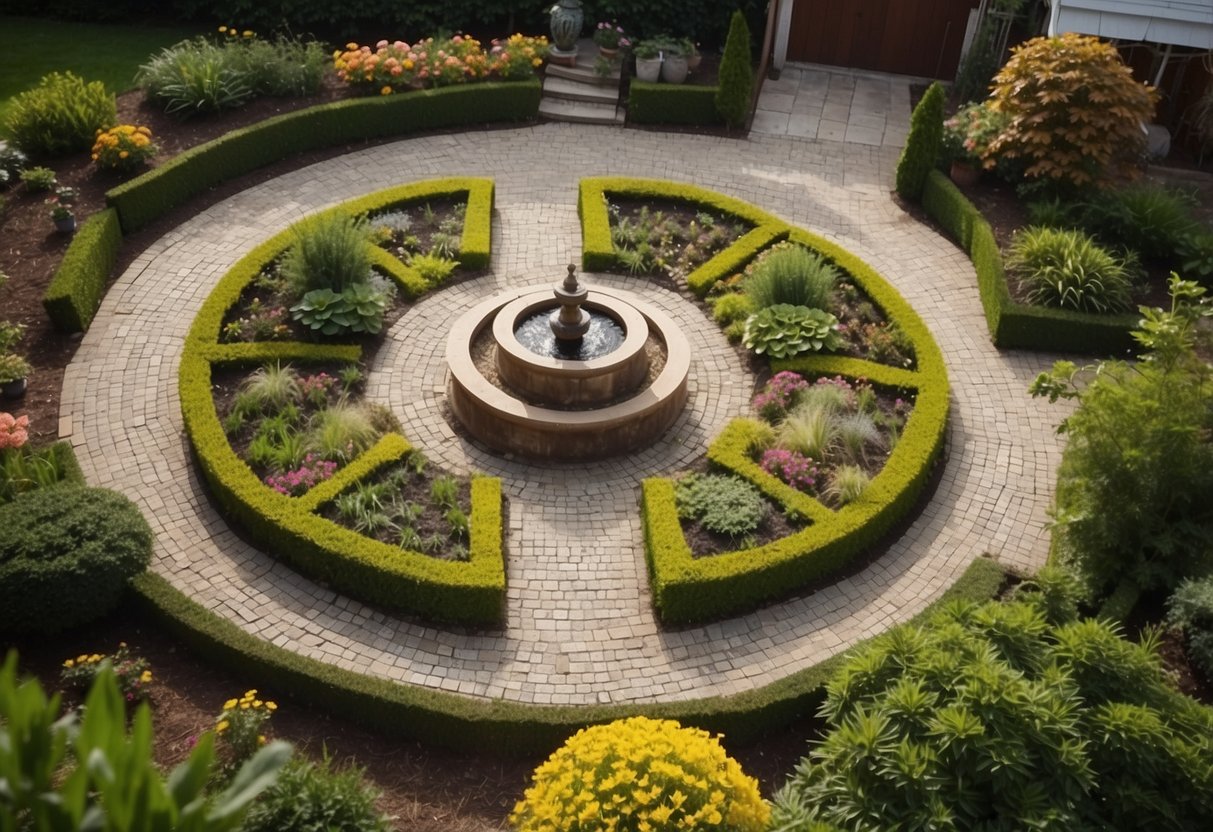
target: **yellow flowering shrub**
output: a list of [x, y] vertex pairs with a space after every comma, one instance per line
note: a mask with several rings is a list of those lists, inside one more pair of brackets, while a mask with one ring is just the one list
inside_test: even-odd
[[141, 701], [149, 697], [153, 675], [148, 660], [142, 656], [131, 652], [124, 641], [113, 654], [107, 655], [96, 653], [84, 654], [64, 660], [60, 672], [60, 681], [64, 688], [74, 690], [82, 695], [88, 692], [105, 661], [112, 665], [121, 693], [128, 702]]
[[533, 784], [514, 808], [509, 820], [518, 832], [665, 832], [673, 830], [757, 832], [766, 828], [770, 814], [769, 806], [761, 797], [757, 782], [743, 772], [739, 764], [726, 754], [719, 742], [705, 731], [683, 727], [674, 721], [635, 717], [581, 730], [534, 771]]
[[91, 158], [99, 168], [117, 170], [127, 172], [135, 170], [142, 165], [159, 150], [153, 142], [151, 130], [145, 126], [119, 125], [106, 130], [98, 130], [91, 154]]
[[230, 754], [229, 765], [238, 766], [267, 742], [268, 723], [278, 706], [274, 701], [259, 699], [257, 689], [250, 689], [241, 697], [227, 700], [215, 722], [215, 731], [220, 741]]
[[537, 68], [542, 65], [549, 52], [549, 42], [544, 36], [529, 37], [516, 33], [505, 39], [493, 41], [488, 56], [488, 70], [491, 75], [506, 80], [524, 80], [533, 76]]

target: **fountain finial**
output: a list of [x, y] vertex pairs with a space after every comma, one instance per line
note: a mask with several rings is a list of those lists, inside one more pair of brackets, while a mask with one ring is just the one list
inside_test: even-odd
[[590, 314], [580, 307], [589, 292], [577, 281], [575, 264], [570, 263], [567, 268], [567, 274], [562, 283], [553, 290], [555, 296], [561, 305], [559, 309], [551, 314], [549, 321], [554, 335], [560, 341], [578, 341], [584, 336], [590, 325]]

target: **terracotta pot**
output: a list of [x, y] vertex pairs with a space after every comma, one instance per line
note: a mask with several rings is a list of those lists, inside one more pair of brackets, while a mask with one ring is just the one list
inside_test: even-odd
[[702, 59], [702, 55], [697, 52], [687, 58], [688, 70], [693, 72], [698, 68]]
[[968, 162], [953, 161], [949, 173], [950, 179], [957, 185], [966, 187], [976, 184], [981, 174], [981, 170]]
[[600, 56], [608, 60], [613, 60], [618, 56], [619, 50], [617, 47], [613, 48], [598, 46]]

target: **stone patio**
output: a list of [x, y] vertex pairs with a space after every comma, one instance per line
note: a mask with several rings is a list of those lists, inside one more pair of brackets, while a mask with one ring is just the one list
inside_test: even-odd
[[[996, 351], [989, 342], [971, 265], [957, 247], [901, 212], [889, 195], [898, 148], [890, 141], [901, 113], [891, 103], [881, 133], [848, 118], [844, 141], [823, 141], [821, 125], [835, 123], [830, 78], [815, 139], [756, 132], [747, 140], [560, 124], [407, 139], [333, 159], [257, 185], [207, 209], [152, 244], [113, 286], [65, 377], [60, 431], [75, 444], [89, 482], [130, 495], [158, 532], [154, 569], [209, 609], [276, 645], [361, 673], [463, 694], [533, 703], [635, 703], [736, 693], [775, 681], [912, 616], [941, 593], [984, 551], [1015, 568], [1037, 569], [1047, 556], [1046, 516], [1060, 450], [1053, 429], [1066, 410], [1027, 397], [1026, 386], [1053, 356]], [[691, 398], [685, 414], [657, 445], [629, 457], [590, 465], [534, 465], [500, 459], [459, 439], [443, 415], [445, 328], [462, 310], [505, 287], [552, 284], [581, 253], [575, 198], [581, 177], [610, 174], [670, 178], [733, 195], [850, 248], [881, 272], [924, 317], [945, 354], [954, 391], [947, 459], [938, 488], [921, 515], [883, 557], [862, 571], [819, 591], [718, 623], [674, 630], [660, 628], [651, 610], [639, 523], [639, 478], [676, 471], [697, 458], [726, 420], [745, 413], [754, 383], [720, 333], [691, 302], [639, 279], [602, 275], [586, 277], [642, 295], [680, 323], [692, 343]], [[393, 185], [446, 175], [491, 176], [497, 185], [491, 274], [424, 298], [397, 323], [371, 371], [370, 394], [399, 414], [410, 440], [441, 465], [501, 475], [508, 500], [508, 624], [501, 631], [471, 631], [394, 618], [307, 581], [241, 540], [214, 510], [191, 462], [177, 398], [177, 372], [185, 333], [201, 304], [223, 274], [257, 243], [318, 209]], [[789, 94], [795, 107], [801, 86], [821, 83], [802, 76]], [[856, 80], [850, 102], [868, 99], [867, 87]]]

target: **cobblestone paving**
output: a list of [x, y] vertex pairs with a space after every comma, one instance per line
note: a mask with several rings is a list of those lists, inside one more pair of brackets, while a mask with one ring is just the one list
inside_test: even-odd
[[[508, 130], [415, 138], [360, 151], [260, 184], [200, 213], [149, 247], [112, 288], [65, 377], [60, 431], [75, 443], [89, 482], [121, 491], [139, 503], [158, 532], [154, 569], [201, 604], [278, 646], [358, 672], [465, 694], [538, 703], [642, 702], [735, 693], [774, 681], [907, 619], [947, 588], [973, 558], [987, 551], [1009, 566], [1028, 569], [1042, 565], [1048, 548], [1044, 526], [1059, 449], [1052, 429], [1065, 411], [1027, 398], [1026, 385], [1053, 357], [996, 351], [989, 343], [971, 267], [959, 249], [905, 215], [888, 197], [897, 152], [894, 148], [757, 135], [745, 140], [551, 124]], [[495, 458], [458, 438], [442, 414], [444, 326], [469, 305], [507, 286], [551, 284], [581, 252], [575, 205], [579, 179], [608, 173], [682, 180], [733, 195], [849, 247], [889, 279], [924, 317], [945, 353], [953, 389], [948, 458], [939, 486], [920, 517], [877, 563], [822, 590], [719, 623], [675, 630], [660, 629], [651, 611], [639, 526], [638, 481], [642, 475], [676, 470], [696, 458], [727, 419], [743, 414], [753, 383], [713, 325], [688, 300], [642, 281], [603, 275], [589, 278], [640, 293], [678, 320], [692, 341], [691, 399], [686, 413], [658, 444], [629, 458], [591, 465], [532, 465]], [[396, 619], [307, 581], [239, 539], [212, 506], [193, 468], [178, 406], [177, 373], [185, 333], [202, 302], [226, 270], [257, 243], [317, 209], [392, 185], [445, 175], [494, 176], [497, 186], [492, 274], [426, 298], [395, 325], [371, 372], [371, 395], [399, 413], [410, 439], [441, 464], [500, 474], [508, 500], [508, 622], [500, 631], [470, 631]]]

